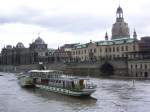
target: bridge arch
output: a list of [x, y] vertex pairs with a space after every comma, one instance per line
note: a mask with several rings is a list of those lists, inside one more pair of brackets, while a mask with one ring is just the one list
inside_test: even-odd
[[114, 69], [113, 65], [108, 62], [105, 62], [105, 63], [101, 65], [99, 71], [100, 69], [101, 75], [108, 76], [114, 75]]

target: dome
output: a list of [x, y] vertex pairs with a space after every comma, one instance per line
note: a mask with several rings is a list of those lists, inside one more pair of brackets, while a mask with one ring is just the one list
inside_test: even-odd
[[117, 22], [113, 25], [112, 30], [112, 39], [124, 38], [125, 37], [130, 37], [129, 28], [127, 23], [123, 22], [119, 23], [121, 22]]
[[35, 44], [45, 44], [45, 42], [39, 37], [35, 40]]
[[25, 48], [22, 42], [18, 42], [16, 46], [16, 48]]
[[123, 11], [121, 7], [119, 6], [117, 9], [116, 21], [113, 25], [112, 30], [112, 39], [116, 39], [125, 38], [127, 37], [128, 39], [130, 36], [130, 31], [128, 25], [129, 24], [125, 22], [123, 16]]
[[123, 11], [121, 7], [119, 6], [117, 9], [116, 13], [123, 13]]
[[7, 49], [11, 49], [13, 47], [11, 45], [7, 45], [6, 47]]

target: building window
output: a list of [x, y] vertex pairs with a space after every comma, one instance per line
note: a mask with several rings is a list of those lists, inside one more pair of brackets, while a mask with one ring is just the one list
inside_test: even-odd
[[133, 67], [131, 63], [131, 65], [131, 70]]
[[86, 55], [86, 50], [84, 51], [85, 53]]
[[137, 68], [137, 63], [135, 66], [136, 70]]
[[123, 47], [122, 45], [121, 50], [124, 51], [124, 46]]
[[147, 69], [147, 65], [145, 63], [145, 69]]
[[107, 48], [105, 48], [105, 52], [107, 52]]
[[135, 51], [135, 45], [133, 45], [133, 51]]
[[117, 47], [117, 52], [119, 52], [119, 47]]
[[92, 52], [92, 49], [90, 49], [90, 52]]
[[113, 47], [113, 52], [115, 52], [115, 47]]
[[94, 53], [96, 53], [96, 47], [94, 50]]
[[138, 74], [136, 72], [136, 77], [138, 77]]
[[109, 52], [111, 52], [111, 48], [109, 48]]
[[100, 52], [102, 52], [102, 49], [100, 47]]
[[126, 51], [128, 51], [128, 46], [126, 46]]
[[141, 70], [142, 68], [142, 63], [140, 66]]

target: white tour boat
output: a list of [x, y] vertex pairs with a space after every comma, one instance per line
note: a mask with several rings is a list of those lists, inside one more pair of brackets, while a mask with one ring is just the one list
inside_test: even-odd
[[88, 96], [92, 94], [92, 93], [96, 91], [96, 85], [95, 85], [87, 78], [76, 77], [65, 75], [64, 75], [62, 71], [54, 70], [30, 70], [29, 72], [28, 70], [28, 74], [25, 78], [24, 76], [20, 77], [20, 81], [22, 85], [27, 86], [27, 84], [32, 85], [34, 85], [36, 87], [50, 91], [59, 93], [67, 95], [76, 96]]

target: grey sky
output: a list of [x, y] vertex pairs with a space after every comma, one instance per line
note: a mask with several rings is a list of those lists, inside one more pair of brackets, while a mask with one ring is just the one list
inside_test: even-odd
[[0, 47], [4, 47], [5, 45], [10, 44], [15, 46], [19, 42], [23, 42], [26, 47], [37, 37], [38, 32], [40, 32], [40, 36], [44, 39], [45, 42], [49, 44], [49, 47], [56, 48], [61, 45], [65, 43], [70, 43], [79, 42], [83, 43], [88, 42], [91, 40], [96, 41], [103, 40], [106, 31], [108, 31], [109, 37], [111, 36], [111, 29], [112, 25], [115, 21], [115, 16], [116, 10], [119, 5], [123, 8], [125, 21], [128, 22], [130, 29], [131, 36], [134, 28], [137, 30], [138, 37], [149, 35], [150, 27], [150, 22], [149, 24], [150, 17], [149, 13], [150, 7], [149, 8], [150, 2], [149, 0], [119, 0], [103, 0], [37, 0], [7, 0], [3, 1], [1, 0], [0, 3]]

